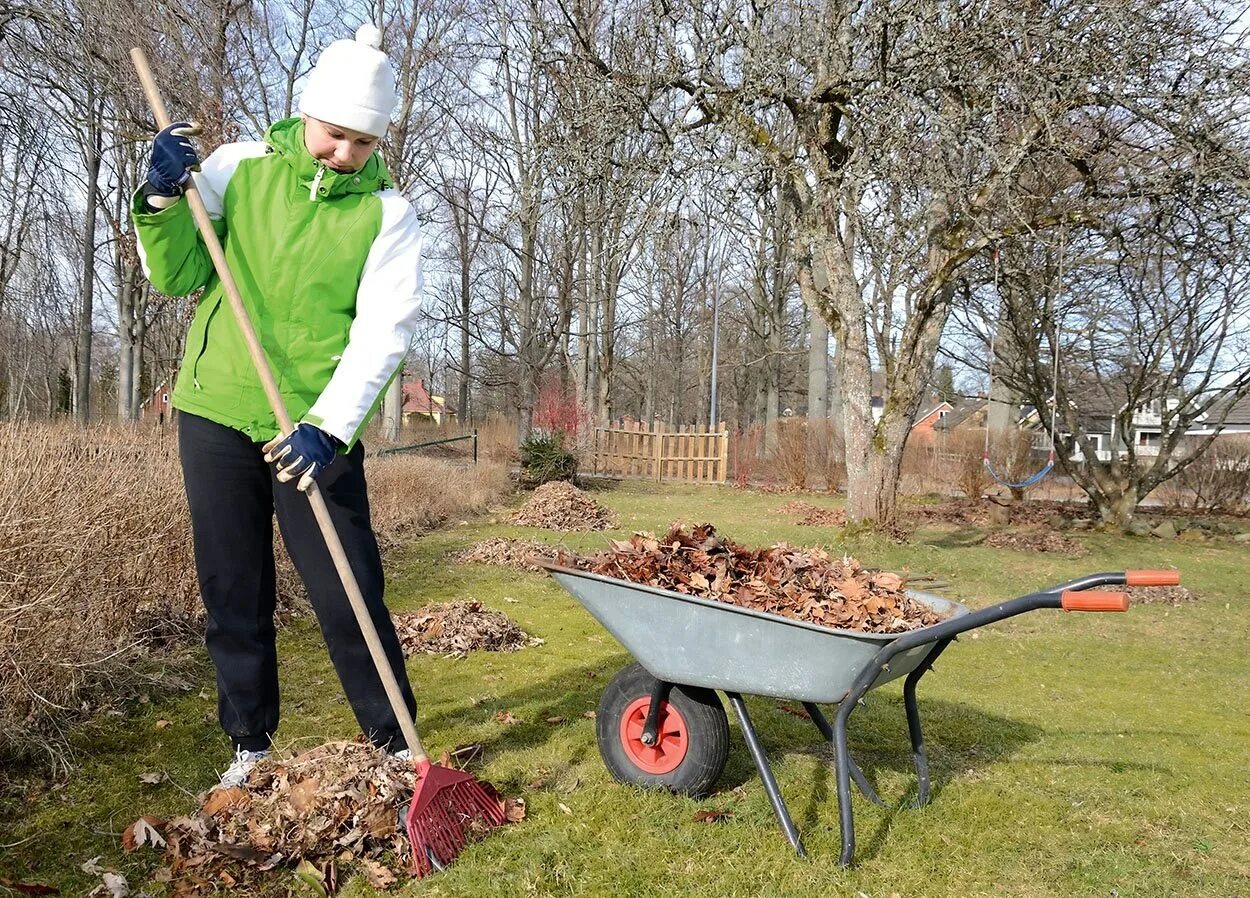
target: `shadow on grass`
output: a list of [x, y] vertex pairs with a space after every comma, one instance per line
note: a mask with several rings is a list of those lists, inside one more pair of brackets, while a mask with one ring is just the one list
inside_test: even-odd
[[974, 527], [963, 527], [950, 531], [939, 531], [928, 529], [919, 530], [912, 536], [912, 542], [938, 548], [952, 549], [967, 548], [977, 546], [984, 542], [987, 536], [986, 532]]

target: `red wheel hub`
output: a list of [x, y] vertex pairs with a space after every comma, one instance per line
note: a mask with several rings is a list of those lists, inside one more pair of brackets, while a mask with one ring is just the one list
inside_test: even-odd
[[641, 741], [650, 704], [650, 697], [640, 697], [629, 704], [622, 716], [620, 726], [620, 737], [623, 747], [634, 764], [647, 773], [658, 775], [670, 773], [682, 763], [688, 750], [688, 731], [686, 723], [679, 711], [668, 702], [661, 702], [656, 741], [654, 745], [648, 745]]

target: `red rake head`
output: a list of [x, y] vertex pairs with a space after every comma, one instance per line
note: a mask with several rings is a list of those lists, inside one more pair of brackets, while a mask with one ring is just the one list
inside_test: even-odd
[[427, 759], [416, 764], [417, 782], [406, 820], [406, 826], [412, 849], [411, 871], [415, 877], [422, 877], [451, 863], [469, 841], [479, 838], [505, 822], [503, 803], [495, 789], [464, 772], [433, 764]]

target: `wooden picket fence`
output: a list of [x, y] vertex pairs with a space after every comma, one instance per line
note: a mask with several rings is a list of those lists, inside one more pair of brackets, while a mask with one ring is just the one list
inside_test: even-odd
[[723, 483], [727, 480], [728, 431], [724, 422], [720, 423], [717, 430], [710, 431], [707, 425], [690, 425], [671, 430], [661, 424], [649, 426], [640, 422], [624, 421], [595, 429], [591, 449], [591, 475], [619, 479], [648, 479], [656, 482], [675, 481], [710, 483]]

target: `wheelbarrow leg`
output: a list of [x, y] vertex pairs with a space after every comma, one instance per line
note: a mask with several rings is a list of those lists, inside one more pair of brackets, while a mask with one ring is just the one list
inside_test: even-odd
[[[861, 769], [848, 752], [847, 756], [850, 769], [850, 775], [859, 789], [872, 803], [884, 807], [885, 803], [866, 779]], [[834, 734], [832, 728], [818, 706], [809, 702], [804, 702], [803, 705], [828, 743], [834, 741]]]
[[772, 807], [787, 839], [799, 857], [807, 857], [797, 829], [791, 818], [748, 713], [741, 694], [734, 692], [725, 692], [736, 714], [749, 750], [759, 773]]
[[947, 638], [937, 643], [921, 664], [907, 676], [904, 686], [904, 698], [918, 786], [918, 794], [911, 806], [916, 809], [925, 805], [930, 801], [930, 778], [926, 751], [915, 693], [919, 679], [930, 669], [937, 658], [952, 640]]

